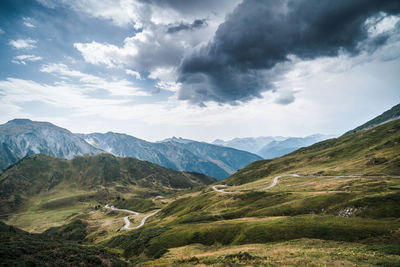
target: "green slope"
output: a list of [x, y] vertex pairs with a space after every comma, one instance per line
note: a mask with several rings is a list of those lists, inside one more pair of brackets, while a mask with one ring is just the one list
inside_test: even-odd
[[298, 172], [303, 174], [326, 175], [344, 175], [348, 174], [371, 175], [400, 175], [400, 120], [395, 120], [371, 129], [320, 142], [311, 146], [303, 148], [285, 156], [271, 160], [265, 160], [252, 163], [225, 180], [226, 184], [242, 184], [254, 181], [271, 175], [289, 172]]
[[[259, 247], [265, 244], [275, 248], [280, 248], [280, 262], [292, 266], [318, 263], [322, 265], [382, 265], [391, 266], [400, 264], [400, 166], [400, 120], [395, 120], [372, 129], [326, 141], [301, 149], [281, 158], [259, 161], [248, 166], [221, 182], [231, 186], [224, 190], [234, 193], [228, 194], [216, 192], [210, 187], [183, 195], [170, 203], [142, 229], [118, 235], [103, 243], [105, 247], [121, 250], [124, 257], [135, 260], [153, 258], [147, 265], [210, 264], [220, 266], [236, 257], [232, 264], [253, 265], [280, 264], [272, 260], [278, 257], [269, 253], [267, 257]], [[264, 189], [280, 174], [279, 183], [274, 188]], [[327, 255], [325, 246], [334, 247], [337, 252]], [[250, 256], [231, 252], [237, 250], [249, 252]], [[293, 262], [286, 260], [296, 258]], [[291, 176], [295, 172], [299, 176]]]
[[[126, 204], [130, 207], [138, 208], [142, 211], [156, 207], [150, 200], [140, 205], [129, 205], [129, 199], [133, 197], [144, 199], [172, 193], [176, 191], [190, 188], [196, 186], [209, 184], [216, 181], [215, 179], [201, 174], [178, 171], [162, 167], [152, 163], [130, 158], [120, 158], [107, 154], [103, 154], [95, 156], [80, 156], [70, 160], [62, 159], [43, 154], [39, 154], [27, 157], [9, 168], [0, 175], [0, 215], [10, 223], [28, 230], [41, 231], [48, 227], [57, 225], [72, 215], [92, 208], [96, 206], [114, 202], [118, 199], [127, 199]], [[42, 228], [33, 229], [30, 227], [35, 225]]]
[[31, 234], [0, 222], [0, 266], [128, 266], [124, 261], [120, 260], [118, 256], [103, 249], [92, 246], [84, 246], [72, 241], [68, 241], [60, 238], [37, 234]]
[[380, 115], [371, 120], [356, 128], [345, 133], [345, 135], [357, 132], [363, 130], [368, 129], [381, 124], [400, 117], [400, 104], [398, 104]]

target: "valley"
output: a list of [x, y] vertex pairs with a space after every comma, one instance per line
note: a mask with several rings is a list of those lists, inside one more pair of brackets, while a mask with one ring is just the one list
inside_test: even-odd
[[120, 255], [122, 260], [143, 266], [198, 265], [270, 265], [338, 264], [395, 265], [400, 263], [400, 238], [400, 183], [399, 146], [400, 120], [394, 120], [366, 130], [321, 142], [276, 159], [259, 161], [249, 165], [228, 178], [221, 181], [199, 174], [181, 172], [163, 168], [151, 163], [104, 154], [78, 157], [70, 161], [40, 154], [29, 157], [8, 169], [0, 177], [2, 219], [7, 223], [28, 231], [84, 243], [89, 246], [98, 246]]
[[162, 0], [0, 0], [0, 266], [43, 267], [75, 266], [222, 267], [331, 267], [400, 267], [400, 0]]

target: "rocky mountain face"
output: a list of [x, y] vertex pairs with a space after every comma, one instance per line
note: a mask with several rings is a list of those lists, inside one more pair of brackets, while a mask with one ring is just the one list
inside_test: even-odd
[[70, 159], [78, 155], [90, 154], [92, 155], [100, 153], [102, 151], [92, 146], [78, 136], [65, 129], [56, 126], [47, 122], [37, 122], [26, 119], [14, 119], [0, 126], [0, 171], [15, 163], [26, 156], [34, 154], [43, 153], [53, 155], [62, 158]]
[[48, 154], [61, 158], [71, 159], [76, 156], [87, 154], [94, 155], [105, 152], [121, 157], [131, 157], [155, 163], [168, 168], [193, 172], [197, 172], [221, 179], [225, 178], [239, 169], [255, 161], [263, 158], [251, 153], [230, 148], [185, 139], [171, 138], [161, 142], [154, 143], [145, 141], [129, 135], [109, 132], [104, 134], [99, 133], [87, 134], [76, 134], [47, 122], [37, 122], [25, 119], [15, 119], [0, 126], [0, 170], [3, 170], [27, 156], [40, 153]]
[[199, 172], [220, 179], [225, 178], [239, 169], [254, 161], [262, 159], [259, 156], [243, 151], [185, 139], [172, 138], [156, 143], [149, 142], [124, 134], [108, 132], [104, 134], [99, 133], [87, 134], [79, 134], [79, 136], [95, 147], [117, 156], [126, 157], [133, 157], [142, 160], [146, 160], [172, 169]]

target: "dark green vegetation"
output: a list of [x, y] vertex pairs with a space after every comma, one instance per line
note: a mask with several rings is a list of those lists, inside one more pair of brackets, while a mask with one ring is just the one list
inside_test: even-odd
[[352, 130], [345, 133], [345, 135], [357, 132], [363, 130], [371, 128], [378, 125], [400, 117], [400, 104], [398, 104], [380, 115], [360, 126]]
[[59, 227], [54, 227], [50, 228], [43, 233], [44, 235], [49, 236], [57, 236], [67, 240], [83, 241], [86, 237], [88, 233], [87, 229], [88, 225], [87, 223], [79, 219], [74, 219], [72, 222]]
[[84, 246], [72, 241], [67, 241], [60, 238], [46, 235], [36, 234], [31, 234], [0, 222], [0, 266], [76, 266], [80, 265], [87, 266], [128, 266], [125, 262], [121, 261], [118, 256], [103, 249], [92, 246]]
[[130, 198], [128, 199], [120, 198], [118, 199], [112, 203], [112, 205], [121, 209], [126, 209], [133, 210], [139, 212], [146, 212], [156, 208], [155, 204], [152, 200], [148, 199], [138, 198]]

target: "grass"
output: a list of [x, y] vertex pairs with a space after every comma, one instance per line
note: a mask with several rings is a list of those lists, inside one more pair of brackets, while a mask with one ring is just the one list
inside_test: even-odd
[[123, 199], [125, 198], [120, 198], [113, 202], [112, 203], [114, 206], [122, 209], [126, 209], [133, 210], [139, 212], [146, 212], [156, 208], [157, 207], [155, 203], [150, 199], [146, 199], [134, 197], [135, 198]]
[[[31, 200], [36, 199], [41, 210], [52, 210], [69, 206], [75, 203], [90, 202], [96, 201], [102, 203], [112, 201], [119, 196], [132, 195], [146, 192], [148, 196], [155, 196], [169, 192], [175, 192], [181, 190], [212, 183], [216, 179], [203, 175], [177, 171], [159, 166], [152, 163], [131, 158], [120, 158], [105, 154], [94, 156], [78, 156], [71, 160], [60, 159], [43, 154], [39, 154], [24, 158], [18, 163], [9, 168], [0, 175], [0, 214], [6, 215], [29, 210], [32, 205]], [[80, 194], [73, 194], [76, 190]], [[68, 199], [68, 191], [70, 195]]]
[[259, 244], [304, 238], [315, 238], [325, 240], [329, 240], [353, 242], [360, 242], [367, 239], [389, 235], [394, 231], [400, 227], [400, 222], [396, 220], [377, 220], [361, 218], [343, 218], [335, 216], [328, 216], [308, 215], [304, 216], [281, 217], [273, 219], [267, 218], [262, 218], [255, 220], [229, 220], [216, 222], [198, 223], [187, 225], [170, 225], [163, 227], [150, 227], [145, 228], [141, 231], [134, 231], [113, 238], [109, 241], [104, 243], [104, 247], [118, 248], [122, 249], [125, 257], [136, 257], [154, 258], [162, 252], [165, 252], [170, 249], [195, 244], [201, 244], [207, 246], [216, 246], [220, 245], [224, 246], [248, 244]]
[[84, 246], [72, 241], [67, 241], [61, 238], [37, 234], [30, 234], [0, 222], [0, 250], [1, 266], [43, 266], [47, 265], [56, 266], [76, 266], [80, 265], [87, 266], [128, 266], [125, 262], [120, 260], [118, 256], [103, 249], [92, 246]]
[[230, 185], [237, 185], [244, 184], [268, 177], [274, 175], [291, 172], [298, 172], [303, 174], [332, 175], [360, 174], [369, 175], [400, 175], [400, 156], [398, 152], [400, 149], [400, 120], [395, 120], [369, 130], [362, 131], [337, 138], [330, 139], [305, 148], [300, 149], [285, 156], [271, 160], [258, 161], [247, 166], [230, 177], [225, 180]]
[[[287, 156], [271, 160], [255, 162], [222, 182], [230, 185], [226, 190], [235, 194], [224, 194], [213, 191], [210, 185], [177, 191], [158, 191], [149, 183], [150, 189], [144, 189], [144, 185], [117, 183], [88, 191], [86, 195], [80, 191], [75, 194], [65, 190], [65, 186], [53, 186], [49, 193], [41, 193], [29, 200], [30, 206], [23, 212], [9, 218], [29, 229], [37, 230], [38, 225], [59, 225], [47, 232], [50, 236], [79, 241], [86, 244], [94, 244], [119, 254], [132, 264], [155, 266], [189, 266], [197, 264], [219, 266], [308, 266], [350, 266], [354, 265], [371, 266], [395, 266], [400, 265], [400, 164], [400, 119], [372, 129], [330, 140], [299, 150]], [[125, 213], [112, 211], [102, 208], [105, 203], [146, 213], [155, 208], [162, 208], [161, 212], [154, 216], [140, 229], [129, 231], [123, 230]], [[275, 187], [265, 190], [277, 175], [281, 175]], [[145, 213], [130, 220], [136, 225]], [[67, 224], [59, 226], [64, 219]], [[156, 198], [161, 193], [165, 198]], [[345, 178], [341, 175], [354, 175]]]
[[265, 244], [237, 245], [229, 246], [205, 246], [200, 244], [196, 244], [174, 248], [169, 250], [164, 256], [159, 259], [143, 263], [142, 266], [191, 266], [196, 265], [229, 266], [396, 266], [400, 264], [400, 255], [392, 253], [393, 249], [382, 246], [372, 247], [364, 244], [339, 241], [330, 241], [315, 239], [302, 238], [288, 241]]

